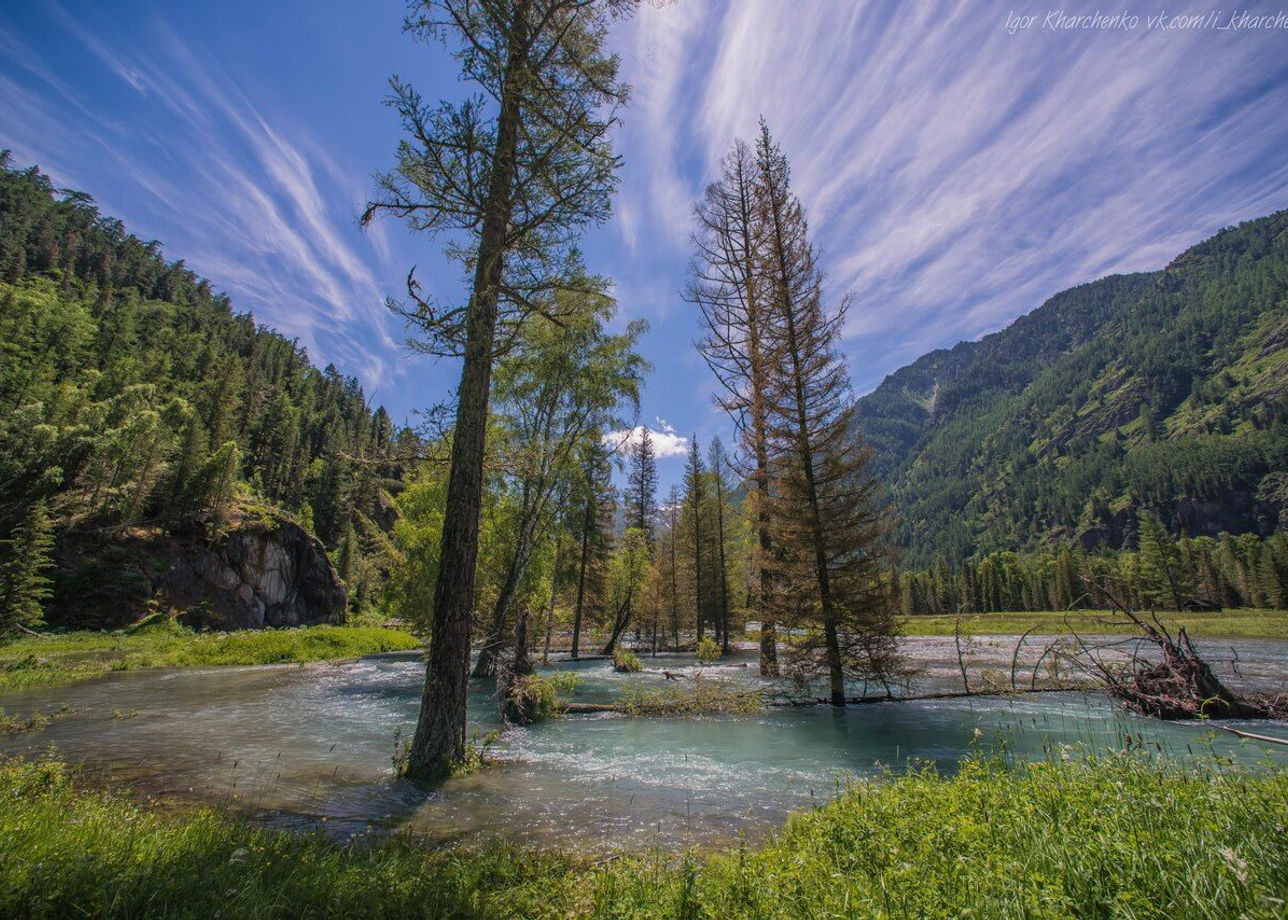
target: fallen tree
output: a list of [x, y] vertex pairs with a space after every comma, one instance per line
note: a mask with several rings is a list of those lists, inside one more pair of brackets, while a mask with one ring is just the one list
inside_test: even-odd
[[1102, 680], [1109, 695], [1140, 714], [1165, 720], [1183, 720], [1200, 718], [1245, 719], [1288, 719], [1288, 694], [1241, 694], [1227, 687], [1198, 652], [1183, 625], [1174, 636], [1154, 613], [1147, 619], [1117, 600], [1111, 591], [1105, 591], [1116, 609], [1140, 630], [1140, 641], [1157, 652], [1157, 658], [1144, 656], [1136, 649], [1127, 662], [1108, 662], [1073, 632], [1089, 666]]

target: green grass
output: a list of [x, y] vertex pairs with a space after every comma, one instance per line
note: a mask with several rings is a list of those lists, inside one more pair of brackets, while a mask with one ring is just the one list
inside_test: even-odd
[[[1018, 635], [1035, 626], [1035, 633], [1060, 634], [1068, 632], [1067, 620], [1081, 634], [1129, 634], [1137, 631], [1135, 626], [1114, 611], [1072, 611], [1068, 613], [1036, 611], [965, 615], [960, 618], [963, 635]], [[1288, 610], [1235, 609], [1212, 613], [1164, 613], [1159, 616], [1170, 629], [1182, 624], [1195, 637], [1288, 639]], [[954, 616], [916, 616], [905, 619], [904, 634], [914, 636], [952, 635], [954, 631]]]
[[797, 816], [764, 847], [737, 846], [712, 856], [642, 856], [596, 865], [581, 856], [495, 845], [440, 850], [402, 836], [341, 846], [320, 836], [256, 829], [215, 811], [165, 812], [112, 795], [77, 788], [57, 760], [0, 762], [0, 915], [31, 917], [526, 917], [685, 918], [982, 917], [1283, 918], [1288, 887], [1288, 773], [1184, 772], [1133, 755], [1056, 761], [1014, 771], [994, 761], [969, 762], [951, 779], [926, 769], [881, 782], [858, 784], [832, 805]]
[[165, 620], [134, 631], [62, 633], [46, 638], [28, 636], [0, 647], [0, 691], [63, 683], [95, 677], [111, 671], [134, 670], [144, 668], [285, 663], [352, 658], [371, 653], [419, 648], [420, 642], [408, 632], [372, 626], [323, 626], [198, 634]]

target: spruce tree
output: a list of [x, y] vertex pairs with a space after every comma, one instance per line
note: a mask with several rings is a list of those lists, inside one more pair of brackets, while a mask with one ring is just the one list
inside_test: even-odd
[[4, 544], [3, 561], [0, 565], [0, 637], [20, 628], [32, 628], [44, 622], [44, 604], [52, 594], [52, 584], [46, 573], [52, 564], [53, 537], [45, 500], [41, 499], [31, 503], [12, 535]]
[[629, 513], [628, 526], [640, 530], [651, 553], [654, 545], [657, 512], [656, 495], [658, 480], [655, 451], [651, 434], [647, 426], [639, 426], [639, 440], [628, 447], [630, 467], [628, 478], [627, 499]]
[[1182, 609], [1190, 593], [1187, 574], [1182, 568], [1179, 550], [1156, 516], [1148, 511], [1138, 515], [1140, 552], [1138, 556], [1137, 581], [1139, 594], [1147, 606], [1167, 605], [1178, 612]]
[[689, 455], [686, 467], [684, 500], [692, 543], [692, 556], [694, 576], [694, 606], [697, 643], [701, 643], [709, 613], [709, 593], [704, 563], [707, 552], [707, 538], [703, 524], [707, 511], [706, 476], [695, 434], [691, 440]]

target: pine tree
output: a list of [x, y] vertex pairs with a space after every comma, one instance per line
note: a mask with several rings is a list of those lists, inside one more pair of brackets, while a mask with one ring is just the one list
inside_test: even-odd
[[240, 464], [240, 452], [235, 442], [227, 441], [204, 462], [195, 477], [192, 498], [196, 508], [210, 511], [214, 520], [220, 521], [225, 518], [236, 492], [237, 476]]
[[43, 605], [51, 595], [51, 582], [46, 573], [52, 563], [53, 538], [45, 501], [41, 499], [30, 504], [24, 516], [9, 539], [5, 541], [3, 561], [0, 565], [0, 637], [21, 627], [32, 628], [43, 623]]
[[1261, 598], [1267, 608], [1282, 609], [1288, 605], [1288, 583], [1284, 576], [1288, 568], [1288, 547], [1283, 532], [1278, 532], [1274, 538], [1265, 542], [1261, 548], [1258, 569], [1258, 577]]
[[601, 441], [593, 441], [584, 446], [582, 462], [583, 474], [579, 484], [580, 522], [580, 554], [572, 636], [571, 658], [578, 658], [584, 616], [587, 611], [601, 607], [606, 565], [613, 548], [613, 521], [617, 507], [608, 452]]
[[1188, 597], [1190, 590], [1186, 573], [1182, 568], [1179, 550], [1155, 515], [1147, 512], [1138, 515], [1139, 527], [1138, 590], [1144, 602], [1150, 606], [1167, 604], [1174, 610], [1181, 611]]
[[169, 519], [178, 522], [193, 511], [190, 493], [195, 479], [206, 458], [207, 443], [205, 432], [197, 413], [190, 413], [185, 426], [178, 457], [171, 472], [169, 491], [166, 503]]

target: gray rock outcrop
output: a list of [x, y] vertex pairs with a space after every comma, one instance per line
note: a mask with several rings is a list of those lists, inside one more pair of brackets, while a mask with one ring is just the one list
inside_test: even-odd
[[168, 575], [167, 593], [190, 610], [195, 625], [226, 629], [278, 627], [344, 623], [347, 598], [345, 587], [334, 570], [321, 543], [301, 527], [289, 521], [279, 520], [243, 523], [219, 541], [179, 560]]

